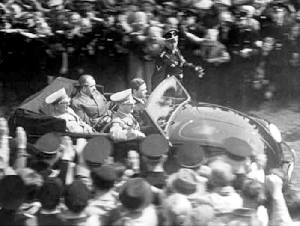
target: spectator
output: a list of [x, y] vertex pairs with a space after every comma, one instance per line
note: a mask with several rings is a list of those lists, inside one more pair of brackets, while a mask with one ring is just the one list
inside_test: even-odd
[[23, 181], [20, 176], [16, 175], [6, 175], [5, 177], [0, 180], [0, 208], [1, 206], [0, 214], [1, 224], [6, 225], [25, 225], [25, 220], [22, 215], [21, 217], [18, 213], [18, 209], [25, 200], [26, 198], [26, 190], [25, 185]]
[[67, 208], [67, 210], [61, 213], [61, 217], [64, 223], [64, 225], [97, 225], [97, 222], [93, 222], [94, 219], [89, 216], [85, 211], [86, 207], [88, 206], [88, 202], [91, 196], [90, 192], [84, 183], [80, 181], [74, 181], [73, 183], [66, 188], [66, 191], [64, 196], [65, 200], [65, 204]]
[[259, 206], [262, 202], [264, 198], [264, 188], [262, 184], [256, 180], [249, 179], [244, 181], [242, 188], [241, 194], [243, 199], [243, 206], [221, 216], [216, 219], [212, 224], [221, 225], [227, 225], [236, 224], [241, 225], [243, 224], [261, 226], [269, 224], [266, 222], [268, 219], [267, 211], [264, 211], [264, 216], [259, 215], [258, 209], [259, 211]]
[[117, 195], [115, 194], [114, 187], [115, 183], [117, 180], [117, 176], [115, 168], [111, 165], [104, 165], [99, 168], [93, 169], [91, 172], [91, 176], [92, 182], [94, 189], [94, 197], [90, 201], [88, 206], [87, 211], [90, 215], [97, 216], [100, 225], [107, 221], [110, 211], [117, 207]]
[[189, 221], [190, 225], [195, 225], [208, 226], [213, 221], [215, 214], [214, 210], [212, 206], [208, 204], [201, 204], [194, 208], [193, 208], [191, 212], [189, 212]]
[[45, 181], [39, 192], [39, 200], [41, 204], [41, 208], [36, 215], [35, 218], [28, 220], [27, 224], [30, 226], [34, 226], [39, 225], [44, 226], [51, 225], [55, 226], [59, 226], [63, 225], [63, 221], [61, 219], [59, 215], [61, 211], [60, 203], [60, 199], [63, 193], [63, 186], [62, 181], [58, 178], [49, 178], [45, 180]]
[[36, 214], [39, 210], [41, 206], [41, 204], [38, 199], [38, 193], [43, 183], [43, 181], [42, 177], [38, 173], [33, 170], [29, 168], [22, 168], [24, 169], [19, 169], [15, 172], [21, 177], [24, 182], [26, 191], [26, 198], [22, 205], [19, 207], [19, 211], [24, 217], [25, 218], [34, 218]]
[[122, 205], [110, 213], [110, 218], [107, 223], [107, 225], [112, 225], [116, 226], [123, 225], [133, 225], [154, 226], [158, 225], [158, 221], [157, 214], [155, 208], [151, 203], [153, 198], [153, 196], [150, 185], [144, 179], [140, 178], [131, 178], [122, 186], [119, 195], [119, 199]]
[[[164, 209], [166, 221], [164, 225], [169, 226], [180, 226], [178, 225], [186, 226], [190, 225], [189, 222], [189, 216], [192, 210], [192, 205], [186, 196], [183, 195], [178, 193], [175, 193], [171, 195], [165, 201], [165, 211]], [[197, 225], [199, 224], [194, 224]]]
[[166, 183], [167, 175], [164, 169], [164, 164], [167, 159], [167, 154], [169, 150], [169, 145], [167, 140], [162, 136], [157, 134], [153, 134], [148, 136], [140, 145], [140, 151], [142, 156], [141, 167], [142, 169], [141, 176], [153, 186], [160, 189], [164, 188]]
[[234, 176], [231, 165], [220, 160], [217, 160], [209, 165], [212, 169], [210, 178], [209, 178], [208, 182], [212, 187], [211, 192], [202, 198], [207, 202], [211, 203], [215, 210], [216, 214], [222, 214], [231, 212], [236, 209], [242, 207], [243, 202], [241, 196], [236, 192], [232, 186], [232, 181], [234, 180]]

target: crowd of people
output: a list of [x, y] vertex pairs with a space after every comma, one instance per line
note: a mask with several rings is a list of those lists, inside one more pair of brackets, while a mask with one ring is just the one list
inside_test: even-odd
[[[118, 1], [110, 0], [79, 0], [73, 1], [51, 0], [47, 1], [25, 0], [11, 0], [1, 3], [1, 69], [4, 73], [5, 84], [19, 79], [36, 80], [51, 81], [51, 77], [60, 75], [71, 78], [78, 79], [81, 74], [88, 73], [96, 77], [97, 82], [107, 85], [115, 82], [126, 81], [126, 86], [134, 78], [145, 79], [149, 92], [158, 84], [154, 76], [161, 72], [167, 77], [168, 70], [161, 67], [161, 59], [165, 62], [174, 60], [178, 62], [168, 62], [174, 68], [170, 71], [182, 79], [189, 91], [200, 100], [215, 101], [214, 96], [223, 104], [235, 98], [240, 98], [242, 102], [244, 94], [250, 91], [256, 97], [252, 99], [272, 98], [274, 94], [295, 95], [298, 90], [290, 87], [296, 83], [299, 63], [299, 4], [295, 1], [276, 0], [255, 1], [229, 0], [175, 1], [165, 1], [145, 0], [141, 1], [127, 0]], [[178, 59], [172, 59], [176, 52], [169, 52], [172, 57], [161, 53], [168, 44], [165, 34], [173, 29], [178, 31]], [[182, 56], [188, 61], [204, 68], [205, 74], [204, 78], [199, 80], [197, 76], [192, 76], [193, 72], [190, 67], [178, 72], [176, 68], [192, 64], [184, 64]], [[18, 62], [17, 69], [11, 66]], [[95, 69], [91, 73], [91, 63]], [[231, 89], [230, 95], [226, 90]]]
[[[64, 121], [66, 132], [95, 133], [106, 129], [110, 137], [100, 136], [87, 140], [81, 138], [74, 140], [67, 136], [63, 137], [54, 132], [43, 135], [33, 145], [27, 142], [26, 132], [20, 126], [16, 130], [14, 138], [10, 137], [6, 120], [0, 117], [0, 225], [143, 225], [147, 226], [202, 225], [214, 226], [225, 225], [296, 225], [300, 218], [299, 214], [300, 200], [299, 190], [288, 183], [281, 169], [266, 170], [267, 159], [265, 154], [257, 154], [249, 144], [236, 138], [229, 138], [224, 141], [225, 154], [206, 159], [204, 151], [196, 145], [188, 142], [181, 145], [175, 153], [169, 153], [169, 142], [159, 134], [147, 133], [149, 128], [143, 113], [147, 91], [151, 92], [160, 81], [169, 76], [177, 76], [193, 96], [210, 101], [215, 97], [223, 104], [238, 98], [241, 104], [250, 103], [244, 98], [248, 92], [253, 93], [253, 99], [270, 98], [275, 94], [297, 95], [291, 84], [296, 84], [298, 68], [300, 64], [299, 45], [299, 3], [291, 1], [204, 0], [200, 1], [108, 0], [45, 1], [25, 0], [9, 0], [0, 3], [1, 11], [1, 55], [0, 68], [3, 85], [13, 87], [18, 80], [51, 81], [58, 75], [78, 80], [79, 90], [71, 100], [64, 89], [57, 90], [45, 97], [45, 104], [52, 108], [51, 116]], [[108, 101], [96, 88], [96, 81], [105, 85], [103, 72], [108, 68], [113, 69], [108, 76], [108, 84], [116, 81], [121, 73], [126, 83], [126, 89], [110, 96], [110, 100], [117, 105], [117, 110], [112, 113]], [[116, 150], [116, 146], [111, 143], [131, 140], [142, 137], [140, 145], [130, 150]], [[97, 66], [97, 73], [88, 76], [91, 63]]]
[[74, 141], [68, 136], [62, 137], [56, 133], [49, 133], [42, 136], [33, 144], [27, 143], [27, 136], [23, 128], [17, 127], [14, 139], [10, 137], [6, 119], [0, 118], [0, 158], [1, 162], [0, 187], [0, 213], [1, 225], [75, 225], [153, 226], [161, 225], [170, 226], [178, 225], [193, 226], [197, 225], [206, 226], [250, 225], [265, 226], [299, 225], [300, 194], [298, 189], [287, 182], [281, 169], [271, 169], [265, 176], [266, 160], [265, 154], [255, 154], [250, 145], [237, 138], [229, 138], [224, 141], [225, 153], [221, 155], [207, 159], [199, 146], [188, 142], [180, 146], [170, 168], [168, 161], [175, 154], [169, 153], [169, 142], [159, 134], [148, 135], [135, 150], [127, 150], [125, 158], [115, 161], [115, 147], [104, 135], [87, 140], [80, 138]]

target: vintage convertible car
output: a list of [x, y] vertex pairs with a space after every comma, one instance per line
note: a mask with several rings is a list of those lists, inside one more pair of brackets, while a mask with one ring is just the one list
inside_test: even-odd
[[[260, 118], [237, 111], [223, 106], [206, 103], [192, 101], [190, 95], [178, 80], [174, 76], [166, 79], [153, 91], [148, 100], [145, 110], [155, 132], [160, 134], [169, 140], [170, 145], [171, 161], [176, 155], [176, 149], [187, 141], [196, 143], [204, 149], [207, 158], [225, 153], [223, 141], [228, 138], [233, 137], [241, 139], [250, 144], [257, 154], [261, 153], [265, 153], [268, 159], [267, 164], [267, 170], [274, 168], [282, 168], [286, 176], [290, 181], [295, 162], [295, 151], [282, 141], [280, 130], [275, 125]], [[47, 116], [48, 106], [44, 106], [44, 99], [51, 93], [63, 87], [65, 87], [69, 95], [72, 96], [76, 90], [74, 87], [75, 81], [63, 78], [57, 78], [53, 83], [40, 92], [29, 98], [18, 108], [9, 120], [10, 127], [10, 131], [14, 131], [17, 126], [24, 127], [31, 141], [48, 132], [55, 131], [65, 134], [65, 121]], [[81, 137], [90, 138], [94, 136], [108, 136], [108, 133], [92, 134], [76, 134], [66, 133], [73, 138]], [[121, 147], [124, 148], [124, 143], [128, 144], [128, 148], [138, 145], [139, 141], [132, 141], [121, 143], [115, 143], [115, 148]]]

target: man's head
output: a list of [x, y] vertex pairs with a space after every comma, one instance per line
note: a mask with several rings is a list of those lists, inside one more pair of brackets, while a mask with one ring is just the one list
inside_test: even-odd
[[111, 95], [110, 99], [117, 104], [118, 104], [119, 108], [120, 111], [126, 114], [132, 113], [134, 107], [135, 101], [132, 96], [132, 90], [130, 89], [128, 89], [123, 91], [115, 93], [116, 94]]
[[95, 93], [96, 89], [96, 83], [94, 78], [90, 75], [84, 75], [80, 77], [78, 81], [80, 87], [80, 91], [84, 94], [88, 96], [92, 96]]
[[66, 93], [66, 90], [63, 88], [55, 92], [48, 96], [45, 100], [46, 104], [50, 104], [53, 106], [55, 114], [63, 114], [67, 112], [68, 112], [68, 108], [70, 104], [70, 99]]
[[146, 98], [147, 91], [147, 87], [145, 82], [144, 80], [139, 78], [134, 78], [136, 79], [131, 80], [130, 85], [131, 90], [132, 88], [132, 92], [133, 96], [134, 96], [140, 99]]
[[172, 30], [168, 31], [165, 35], [163, 35], [164, 40], [165, 38], [166, 47], [171, 50], [173, 50], [177, 48], [178, 44], [178, 31], [176, 30]]

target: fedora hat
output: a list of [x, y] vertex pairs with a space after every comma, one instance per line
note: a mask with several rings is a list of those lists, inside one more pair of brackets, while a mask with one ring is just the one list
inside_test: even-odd
[[199, 176], [198, 176], [196, 172], [190, 169], [182, 168], [177, 172], [171, 175], [168, 180], [167, 182], [167, 186], [171, 189], [171, 191], [180, 193], [186, 195], [192, 195], [198, 193], [204, 193], [204, 192], [206, 188], [204, 184], [205, 184], [207, 180]]
[[122, 204], [125, 208], [133, 211], [142, 210], [145, 208], [152, 202], [153, 198], [153, 194], [151, 188], [149, 184], [145, 179], [141, 178], [130, 178], [130, 179], [126, 181], [124, 185], [121, 188], [119, 194], [119, 199]]

